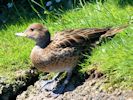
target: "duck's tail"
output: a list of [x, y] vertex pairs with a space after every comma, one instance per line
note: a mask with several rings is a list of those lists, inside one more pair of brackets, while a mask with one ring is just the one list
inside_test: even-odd
[[111, 28], [104, 34], [100, 36], [100, 40], [107, 37], [112, 37], [116, 34], [120, 32], [124, 29], [128, 27], [129, 25], [130, 24], [126, 24], [115, 28]]

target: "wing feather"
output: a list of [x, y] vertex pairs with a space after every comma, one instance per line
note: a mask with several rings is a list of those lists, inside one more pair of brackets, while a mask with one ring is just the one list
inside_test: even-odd
[[110, 28], [98, 29], [99, 28], [90, 29], [86, 28], [88, 29], [78, 29], [66, 30], [61, 32], [57, 32], [52, 43], [54, 45], [58, 47], [65, 47], [72, 46], [76, 46], [83, 43], [84, 45], [84, 42], [88, 41], [90, 39], [97, 38], [101, 36], [102, 34], [106, 33], [109, 29]]

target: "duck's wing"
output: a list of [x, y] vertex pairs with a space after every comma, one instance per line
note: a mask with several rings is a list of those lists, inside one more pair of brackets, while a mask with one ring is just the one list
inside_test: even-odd
[[130, 25], [127, 24], [123, 25], [119, 27], [113, 28], [109, 27], [105, 28], [92, 28], [76, 29], [66, 30], [61, 32], [57, 32], [53, 40], [52, 44], [56, 45], [54, 46], [65, 47], [78, 46], [82, 47], [82, 46], [86, 45], [86, 42], [93, 42], [98, 39], [101, 38], [110, 36], [114, 36], [117, 33], [121, 31], [129, 26]]
[[85, 41], [90, 41], [94, 39], [98, 38], [102, 35], [104, 34], [109, 30], [111, 29], [109, 28], [105, 28], [101, 29], [97, 28], [93, 28], [89, 29], [91, 28], [87, 28], [85, 29], [78, 29], [66, 30], [61, 32], [57, 32], [54, 38], [53, 39], [53, 40], [51, 45], [54, 45], [58, 47], [65, 47], [78, 46], [80, 43], [80, 46], [85, 45], [83, 44], [87, 42]]

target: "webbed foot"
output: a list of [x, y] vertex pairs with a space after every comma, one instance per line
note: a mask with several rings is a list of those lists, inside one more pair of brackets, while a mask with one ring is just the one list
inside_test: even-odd
[[63, 84], [62, 84], [59, 86], [58, 86], [50, 92], [50, 96], [54, 97], [55, 98], [64, 93], [65, 91], [66, 86], [69, 82], [72, 74], [72, 71], [71, 71], [67, 73], [67, 77], [64, 81]]
[[61, 74], [62, 73], [58, 73], [57, 75], [50, 80], [48, 80], [44, 81], [44, 80], [40, 82], [41, 86], [40, 84], [41, 88], [40, 91], [45, 91], [43, 90], [50, 91], [51, 91], [56, 87], [59, 80], [58, 79]]

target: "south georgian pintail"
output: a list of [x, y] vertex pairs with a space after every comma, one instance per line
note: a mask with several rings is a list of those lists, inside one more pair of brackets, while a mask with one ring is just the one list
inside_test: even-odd
[[[23, 33], [19, 33], [15, 34], [18, 36], [22, 36], [27, 37], [33, 39], [36, 43], [36, 44], [32, 50], [30, 55], [32, 63], [38, 69], [45, 72], [60, 72], [58, 73], [65, 71], [67, 72], [67, 76], [64, 82], [61, 87], [61, 88], [58, 89], [58, 91], [54, 92], [54, 87], [52, 89], [51, 88], [51, 93], [55, 94], [54, 93], [58, 96], [59, 94], [63, 93], [64, 90], [66, 85], [69, 81], [72, 74], [72, 71], [76, 65], [77, 65], [79, 60], [82, 55], [81, 54], [84, 50], [83, 48], [91, 43], [93, 40], [109, 36], [111, 36], [128, 26], [126, 25], [116, 28], [100, 28], [102, 29], [97, 28], [93, 28], [75, 29], [65, 30], [61, 32], [57, 32], [54, 37], [52, 41], [50, 38], [51, 38], [48, 29], [41, 24], [37, 23], [33, 23], [35, 24], [31, 24]], [[47, 87], [47, 86], [58, 79], [56, 78], [60, 76], [60, 74], [57, 75], [51, 80], [48, 81], [43, 84], [44, 85], [43, 88]], [[50, 89], [47, 88], [47, 90], [50, 90]]]

